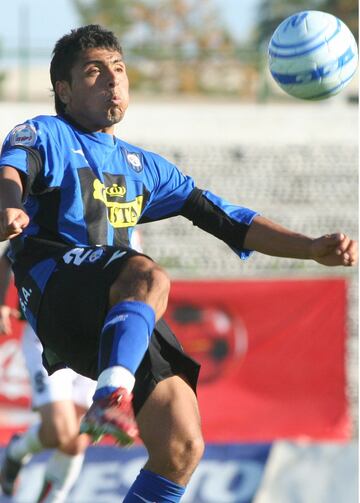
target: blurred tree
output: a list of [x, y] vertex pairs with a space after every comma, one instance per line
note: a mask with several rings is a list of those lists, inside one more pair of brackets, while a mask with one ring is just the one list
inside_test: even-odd
[[156, 58], [166, 57], [170, 54], [176, 57], [192, 57], [213, 51], [227, 50], [233, 46], [232, 36], [221, 21], [221, 16], [211, 0], [73, 0], [85, 24], [86, 23], [99, 23], [114, 31], [125, 45], [135, 51], [139, 50], [143, 52], [144, 48]]
[[119, 37], [126, 50], [126, 54], [132, 86], [153, 89], [166, 87], [178, 92], [199, 92], [203, 90], [202, 74], [205, 66], [210, 60], [217, 62], [230, 56], [235, 57], [236, 44], [231, 34], [227, 29], [213, 0], [73, 0], [84, 23], [99, 23], [113, 30]]
[[78, 11], [82, 19], [84, 24], [100, 24], [114, 30], [120, 36], [126, 36], [131, 30], [136, 22], [134, 15], [133, 3], [137, 3], [130, 0], [74, 0], [74, 4]]

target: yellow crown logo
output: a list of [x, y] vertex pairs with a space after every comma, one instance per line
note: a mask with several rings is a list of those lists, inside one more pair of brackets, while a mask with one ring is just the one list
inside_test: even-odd
[[126, 193], [126, 188], [123, 186], [119, 186], [118, 184], [114, 184], [110, 187], [104, 188], [104, 191], [108, 196], [113, 197], [124, 197]]
[[143, 203], [143, 195], [136, 196], [134, 200], [131, 201], [119, 202], [113, 199], [117, 197], [123, 197], [126, 193], [126, 189], [125, 187], [114, 184], [110, 187], [106, 187], [98, 179], [93, 182], [94, 191], [93, 196], [95, 200], [100, 200], [107, 207], [108, 219], [111, 225], [116, 228], [125, 227], [134, 227], [140, 217]]

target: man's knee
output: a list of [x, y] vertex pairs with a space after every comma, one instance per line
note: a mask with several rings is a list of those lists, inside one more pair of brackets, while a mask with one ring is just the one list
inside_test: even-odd
[[109, 296], [110, 307], [121, 301], [132, 300], [142, 301], [151, 305], [154, 309], [157, 315], [157, 319], [160, 318], [166, 309], [168, 297], [170, 289], [170, 280], [168, 274], [159, 266], [154, 262], [146, 257], [139, 255], [129, 258], [125, 265], [113, 283], [110, 289]]
[[204, 449], [204, 442], [200, 432], [197, 436], [191, 435], [179, 437], [172, 439], [169, 444], [156, 447], [152, 446], [148, 447], [149, 459], [145, 467], [170, 479], [181, 485], [187, 485], [194, 471], [198, 465], [203, 455]]
[[178, 474], [179, 476], [190, 477], [202, 458], [204, 451], [204, 443], [202, 435], [201, 436], [200, 431], [198, 435], [191, 435], [176, 439], [170, 443], [168, 457], [168, 462], [174, 472]]

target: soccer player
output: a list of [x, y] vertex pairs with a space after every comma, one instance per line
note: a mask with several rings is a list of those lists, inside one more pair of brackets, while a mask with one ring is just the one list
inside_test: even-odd
[[5, 140], [0, 160], [0, 239], [11, 239], [13, 268], [23, 311], [44, 345], [44, 358], [50, 371], [63, 362], [81, 374], [98, 380], [92, 405], [82, 421], [81, 431], [89, 433], [95, 439], [108, 432], [123, 445], [131, 443], [139, 433], [149, 453], [149, 459], [125, 497], [125, 503], [154, 502], [179, 502], [191, 475], [202, 456], [203, 444], [198, 407], [195, 393], [198, 365], [187, 357], [161, 318], [166, 309], [170, 283], [167, 273], [153, 260], [128, 248], [129, 239], [136, 224], [182, 215], [204, 230], [223, 240], [243, 259], [253, 250], [270, 255], [301, 259], [311, 259], [328, 266], [351, 266], [357, 262], [357, 243], [342, 233], [329, 234], [315, 239], [293, 232], [244, 207], [233, 205], [208, 191], [197, 189], [192, 178], [184, 175], [173, 165], [160, 156], [127, 143], [114, 136], [114, 126], [123, 118], [129, 102], [128, 81], [121, 47], [113, 33], [97, 25], [88, 25], [73, 31], [56, 42], [50, 68], [57, 115], [36, 117], [14, 128]]
[[[17, 434], [13, 436], [7, 448], [0, 470], [0, 485], [4, 494], [9, 495], [14, 495], [20, 470], [29, 462], [33, 454], [37, 453], [50, 448], [54, 450], [46, 465], [42, 489], [37, 499], [37, 503], [60, 503], [65, 502], [70, 491], [79, 476], [84, 458], [84, 452], [89, 443], [88, 435], [79, 435], [79, 428], [80, 420], [91, 404], [91, 399], [96, 387], [96, 382], [88, 378], [77, 374], [69, 368], [65, 368], [49, 377], [42, 364], [42, 345], [30, 325], [26, 323], [23, 331], [21, 343], [26, 365], [29, 373], [32, 395], [32, 407], [40, 414], [40, 421], [32, 426], [22, 434]], [[10, 263], [5, 254], [0, 259], [0, 334], [11, 334], [11, 316], [20, 317], [20, 312], [5, 305], [5, 296], [11, 275]]]

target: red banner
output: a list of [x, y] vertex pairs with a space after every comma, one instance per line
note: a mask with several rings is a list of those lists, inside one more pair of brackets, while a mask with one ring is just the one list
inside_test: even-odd
[[282, 438], [300, 438], [345, 440], [350, 436], [350, 424], [345, 389], [346, 284], [343, 279], [316, 280], [244, 281], [178, 281], [173, 283], [167, 319], [187, 350], [203, 364], [199, 398], [205, 439], [213, 442], [269, 441]]
[[[24, 322], [16, 319], [12, 317], [12, 333], [9, 335], [0, 334], [0, 406], [7, 403], [17, 406], [29, 407], [30, 403], [30, 388], [28, 376], [23, 357], [20, 344], [20, 338]], [[15, 286], [10, 286], [6, 300], [6, 304], [14, 308], [18, 308], [17, 296]], [[1, 409], [1, 418], [0, 425], [5, 421], [6, 411]]]
[[[287, 439], [304, 438], [323, 440], [344, 440], [350, 437], [350, 425], [345, 389], [346, 285], [344, 279], [243, 281], [173, 281], [167, 319], [187, 351], [203, 364], [198, 392], [204, 433], [207, 441], [216, 442], [269, 441], [283, 438]], [[20, 325], [16, 325], [14, 337], [0, 337], [0, 404], [29, 405], [29, 388], [19, 346]]]

